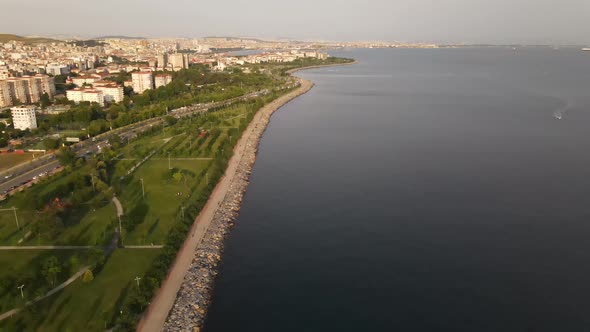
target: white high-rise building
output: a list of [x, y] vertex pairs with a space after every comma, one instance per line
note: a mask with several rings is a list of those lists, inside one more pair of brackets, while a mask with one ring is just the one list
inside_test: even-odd
[[157, 56], [157, 67], [161, 69], [166, 68], [166, 67], [168, 64], [168, 55], [165, 53], [164, 53]]
[[103, 92], [97, 89], [87, 88], [76, 88], [71, 90], [67, 90], [66, 93], [67, 99], [79, 103], [85, 101], [93, 103], [97, 103], [102, 106], [104, 106], [105, 98]]
[[155, 76], [155, 87], [156, 89], [162, 86], [165, 86], [171, 82], [172, 82], [172, 75], [168, 74], [159, 74]]
[[35, 115], [36, 107], [34, 106], [25, 106], [21, 107], [13, 107], [11, 110], [12, 119], [14, 128], [17, 129], [24, 130], [29, 129], [33, 129], [37, 128], [36, 113]]
[[140, 72], [133, 72], [132, 75], [133, 88], [134, 92], [140, 94], [147, 90], [154, 89], [153, 77], [152, 72], [146, 71]]
[[70, 71], [69, 67], [65, 65], [55, 64], [51, 64], [46, 66], [46, 73], [56, 76], [57, 75], [66, 75], [70, 73]]
[[115, 103], [122, 102], [124, 98], [124, 90], [122, 86], [117, 86], [116, 83], [107, 81], [100, 81], [93, 84], [94, 89], [98, 90], [103, 92], [104, 97], [104, 101], [110, 103]]
[[176, 71], [176, 70], [185, 69], [189, 67], [189, 59], [187, 54], [179, 53], [173, 53], [175, 54], [170, 54], [168, 57], [168, 62], [172, 67], [172, 69]]

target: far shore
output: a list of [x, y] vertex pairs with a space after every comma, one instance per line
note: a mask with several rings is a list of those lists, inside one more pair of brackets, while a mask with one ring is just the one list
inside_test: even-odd
[[355, 60], [353, 62], [345, 63], [334, 64], [322, 65], [318, 65], [305, 67], [297, 68], [286, 71], [287, 74], [291, 74], [295, 73], [299, 71], [314, 69], [321, 68], [329, 67], [342, 66], [353, 65], [359, 63], [357, 62], [359, 61]]
[[[213, 191], [206, 204], [195, 220], [187, 237], [166, 277], [138, 325], [137, 331], [150, 332], [155, 331], [198, 331], [204, 323], [223, 249], [223, 243], [238, 215], [242, 198], [247, 188], [251, 171], [255, 161], [259, 143], [273, 113], [292, 100], [312, 89], [314, 85], [311, 81], [296, 77], [300, 84], [298, 88], [274, 100], [259, 110], [237, 143], [224, 175]], [[286, 72], [290, 74], [301, 70], [355, 64], [356, 62], [328, 65], [311, 66], [293, 69]]]

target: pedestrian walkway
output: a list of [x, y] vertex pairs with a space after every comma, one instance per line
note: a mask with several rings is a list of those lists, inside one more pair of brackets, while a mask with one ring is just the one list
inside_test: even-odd
[[[45, 295], [37, 297], [31, 301], [26, 302], [24, 307], [26, 307], [38, 302], [58, 292], [66, 287], [72, 283], [85, 273], [86, 271], [90, 269], [90, 266], [86, 266], [82, 268], [75, 274], [63, 283], [51, 290], [46, 293]], [[0, 321], [11, 317], [21, 311], [23, 308], [15, 308], [0, 315]]]

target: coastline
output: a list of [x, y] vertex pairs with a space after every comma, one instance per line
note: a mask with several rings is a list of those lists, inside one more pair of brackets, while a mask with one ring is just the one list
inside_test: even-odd
[[[151, 332], [162, 331], [199, 331], [205, 320], [220, 262], [225, 239], [234, 224], [240, 209], [242, 199], [247, 189], [252, 168], [255, 162], [259, 143], [264, 133], [273, 113], [292, 100], [310, 91], [314, 85], [311, 81], [296, 77], [300, 85], [297, 89], [272, 101], [259, 110], [237, 143], [224, 175], [213, 191], [202, 211], [198, 215], [166, 278], [138, 324], [137, 331]], [[302, 70], [340, 65], [349, 65], [357, 62], [350, 63], [304, 67], [290, 70], [289, 74]]]

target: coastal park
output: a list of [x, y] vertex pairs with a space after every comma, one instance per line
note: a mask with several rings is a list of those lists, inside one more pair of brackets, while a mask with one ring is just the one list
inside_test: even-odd
[[[48, 178], [3, 202], [0, 206], [0, 251], [0, 263], [8, 268], [0, 272], [0, 314], [14, 308], [23, 307], [27, 301], [42, 296], [87, 265], [93, 275], [92, 280], [77, 279], [59, 292], [23, 309], [18, 314], [0, 321], [0, 330], [36, 330], [40, 327], [51, 330], [100, 330], [115, 325], [122, 307], [143, 283], [158, 283], [145, 275], [157, 262], [180, 220], [193, 220], [198, 212], [194, 207], [194, 201], [204, 202], [224, 170], [224, 163], [232, 154], [233, 146], [255, 113], [266, 101], [261, 99], [240, 103], [183, 119], [167, 119], [165, 126], [156, 126], [126, 143], [112, 137], [110, 147], [97, 156], [90, 156], [87, 160], [78, 159], [65, 167], [69, 170]], [[118, 199], [124, 211], [119, 219], [113, 197]], [[18, 287], [24, 285], [22, 296]]]

